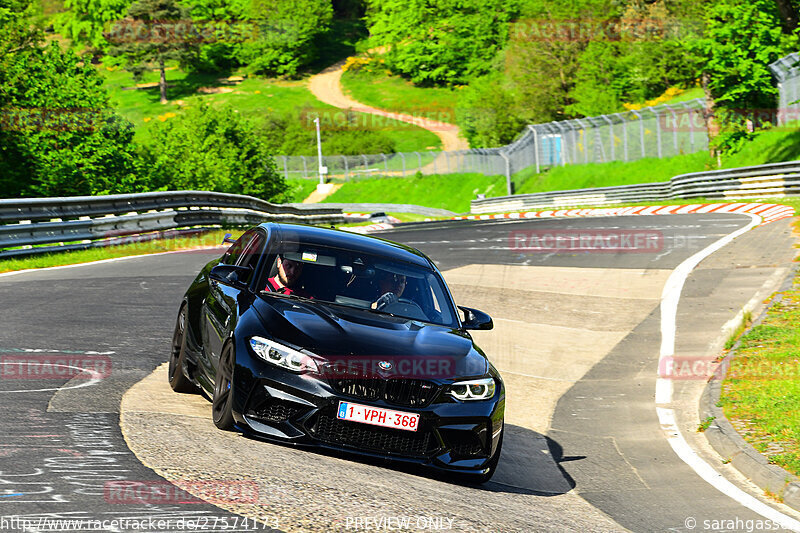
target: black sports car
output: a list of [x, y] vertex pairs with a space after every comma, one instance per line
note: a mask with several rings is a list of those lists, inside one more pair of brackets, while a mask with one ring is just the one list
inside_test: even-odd
[[223, 430], [237, 429], [251, 436], [410, 462], [466, 476], [480, 482], [488, 480], [496, 469], [502, 445], [505, 392], [500, 376], [466, 330], [493, 328], [492, 318], [477, 310], [461, 306], [463, 320], [439, 271], [430, 259], [416, 249], [377, 238], [331, 229], [268, 223], [246, 231], [221, 258], [206, 265], [189, 288], [180, 307], [169, 363], [169, 382], [176, 392], [194, 392], [199, 386], [212, 398], [214, 423]]

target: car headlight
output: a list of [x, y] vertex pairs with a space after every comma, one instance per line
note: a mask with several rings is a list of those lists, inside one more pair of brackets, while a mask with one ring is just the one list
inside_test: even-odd
[[457, 382], [450, 385], [449, 393], [453, 397], [461, 401], [476, 400], [483, 400], [492, 398], [495, 393], [496, 384], [494, 379], [490, 377], [481, 379]]
[[250, 339], [250, 345], [254, 352], [263, 360], [274, 365], [296, 372], [300, 373], [308, 371], [318, 371], [318, 367], [313, 359], [307, 355], [277, 342], [260, 337], [255, 336]]

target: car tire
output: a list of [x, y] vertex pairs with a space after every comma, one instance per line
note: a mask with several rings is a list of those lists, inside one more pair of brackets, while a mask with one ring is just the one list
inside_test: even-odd
[[171, 354], [170, 354], [168, 370], [168, 379], [171, 387], [174, 391], [184, 393], [196, 393], [197, 389], [190, 379], [186, 377], [183, 370], [185, 365], [187, 336], [188, 316], [187, 305], [183, 304], [179, 312], [173, 336]]
[[489, 464], [489, 469], [486, 473], [475, 476], [475, 482], [480, 484], [488, 482], [494, 474], [497, 468], [500, 458], [503, 440], [504, 430], [500, 436], [497, 447], [496, 451]]
[[218, 368], [216, 373], [215, 382], [212, 400], [212, 415], [214, 423], [217, 428], [228, 431], [232, 431], [235, 426], [232, 410], [233, 396], [233, 383], [234, 351], [232, 343], [228, 343], [223, 349], [220, 356]]

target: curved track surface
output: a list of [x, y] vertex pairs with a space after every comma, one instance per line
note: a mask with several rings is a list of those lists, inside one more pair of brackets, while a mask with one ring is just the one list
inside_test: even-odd
[[[198, 519], [220, 531], [243, 516], [259, 516], [282, 531], [355, 531], [398, 526], [405, 518], [411, 530], [550, 531], [688, 531], [687, 521], [762, 518], [700, 479], [670, 448], [655, 415], [654, 393], [660, 337], [658, 308], [662, 287], [671, 270], [690, 255], [750, 222], [741, 215], [718, 214], [631, 218], [441, 223], [406, 227], [380, 235], [421, 248], [438, 261], [459, 303], [484, 309], [496, 318], [496, 330], [475, 335], [507, 379], [507, 443], [494, 481], [482, 487], [458, 486], [403, 469], [259, 442], [214, 430], [207, 403], [202, 397], [170, 393], [161, 370], [150, 373], [165, 360], [178, 300], [196, 271], [219, 251], [172, 254], [0, 277], [0, 292], [7, 303], [2, 312], [0, 402], [4, 415], [0, 446], [0, 518], [13, 515], [109, 519], [127, 518], [172, 520], [171, 530], [187, 530], [185, 518]], [[793, 254], [788, 220], [753, 230], [702, 263], [688, 279], [679, 308], [677, 354], [706, 354], [718, 345], [720, 329], [750, 297], [782, 280]], [[662, 247], [642, 253], [528, 253], [510, 249], [509, 232], [551, 228], [612, 232], [633, 229], [660, 233]], [[169, 502], [116, 504], [105, 483], [115, 480], [165, 480], [253, 481], [258, 487], [258, 501], [180, 504]], [[96, 351], [110, 363], [111, 372], [98, 381], [19, 372], [19, 357], [40, 358], [50, 351], [54, 354]], [[697, 427], [696, 397], [702, 383], [676, 383], [675, 402], [681, 428], [701, 456], [745, 490], [755, 490], [721, 462], [692, 431]]]

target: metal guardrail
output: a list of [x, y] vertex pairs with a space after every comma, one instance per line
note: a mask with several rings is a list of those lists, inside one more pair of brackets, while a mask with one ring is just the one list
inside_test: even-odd
[[686, 174], [673, 177], [670, 181], [646, 184], [537, 193], [506, 196], [471, 201], [471, 212], [478, 214], [531, 209], [613, 205], [621, 203], [699, 198], [720, 199], [752, 199], [800, 194], [800, 160], [763, 165]]
[[11, 199], [0, 199], [0, 258], [12, 257], [57, 251], [81, 249], [119, 243], [121, 237], [209, 225], [253, 225], [266, 221], [280, 221], [316, 224], [339, 224], [345, 221], [340, 208], [321, 205], [275, 204], [248, 196], [198, 191], [171, 191], [135, 194], [78, 197]]

